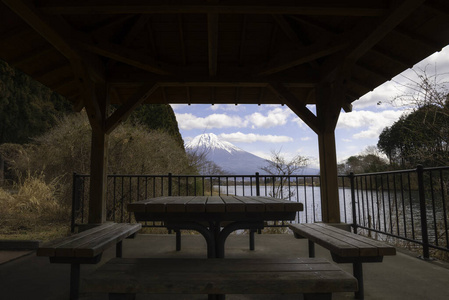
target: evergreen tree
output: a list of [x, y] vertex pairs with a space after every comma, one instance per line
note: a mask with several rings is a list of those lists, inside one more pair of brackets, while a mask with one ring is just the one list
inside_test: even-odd
[[39, 83], [20, 71], [11, 67], [6, 63], [0, 60], [0, 144], [7, 143], [28, 143], [32, 138], [42, 134], [51, 128], [59, 118], [71, 111], [71, 104], [66, 99]]
[[134, 125], [138, 124], [143, 125], [150, 130], [160, 130], [165, 132], [172, 136], [179, 145], [180, 147], [184, 148], [184, 143], [178, 127], [177, 121], [173, 110], [170, 105], [164, 104], [144, 104], [137, 108], [131, 115], [130, 120]]

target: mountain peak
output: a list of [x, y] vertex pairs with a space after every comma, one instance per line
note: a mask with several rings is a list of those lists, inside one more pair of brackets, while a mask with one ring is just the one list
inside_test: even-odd
[[193, 140], [186, 144], [186, 149], [201, 148], [206, 148], [212, 150], [212, 151], [217, 149], [224, 150], [230, 153], [244, 151], [228, 142], [220, 140], [218, 136], [212, 133], [207, 133], [196, 136]]

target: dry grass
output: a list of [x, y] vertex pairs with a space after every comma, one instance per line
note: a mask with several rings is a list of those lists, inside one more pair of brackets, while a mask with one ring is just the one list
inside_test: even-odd
[[60, 204], [56, 197], [58, 193], [56, 189], [57, 183], [49, 184], [45, 183], [42, 176], [32, 176], [28, 175], [20, 184], [15, 185], [9, 190], [0, 189], [0, 239], [8, 239], [41, 240], [46, 241], [68, 234], [69, 209]]

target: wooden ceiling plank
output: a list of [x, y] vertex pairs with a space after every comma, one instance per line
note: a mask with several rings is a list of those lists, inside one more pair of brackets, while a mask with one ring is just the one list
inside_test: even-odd
[[148, 98], [160, 87], [157, 83], [151, 83], [146, 85], [141, 86], [138, 90], [126, 103], [122, 105], [110, 116], [106, 119], [105, 126], [105, 133], [107, 134], [111, 132], [122, 122], [127, 119], [134, 109], [144, 102]]
[[179, 34], [180, 48], [182, 61], [183, 65], [187, 65], [187, 59], [184, 34], [183, 18], [181, 14], [178, 15]]
[[244, 53], [244, 48], [246, 39], [247, 23], [247, 17], [245, 14], [243, 17], [241, 28], [241, 32], [239, 50], [239, 65], [243, 65]]
[[209, 70], [209, 74], [212, 78], [217, 75], [218, 57], [218, 14], [207, 14], [208, 24], [208, 48]]
[[372, 16], [370, 17], [383, 16], [387, 12], [385, 8], [381, 7], [346, 6], [346, 7], [328, 5], [326, 6], [313, 4], [307, 5], [284, 6], [276, 5], [244, 5], [240, 4], [228, 5], [221, 5], [212, 3], [204, 5], [186, 5], [184, 1], [171, 1], [170, 5], [152, 5], [144, 0], [129, 0], [125, 2], [118, 0], [100, 3], [92, 1], [92, 3], [80, 2], [76, 0], [68, 1], [63, 1], [41, 0], [38, 7], [46, 14], [56, 14], [60, 15], [71, 14], [169, 14], [177, 13], [192, 14], [280, 14], [326, 16]]

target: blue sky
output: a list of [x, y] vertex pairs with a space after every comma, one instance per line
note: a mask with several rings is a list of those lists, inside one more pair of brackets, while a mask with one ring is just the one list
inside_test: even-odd
[[[318, 167], [318, 144], [317, 135], [286, 106], [276, 105], [235, 105], [172, 105], [175, 112], [182, 137], [186, 143], [198, 135], [204, 133], [212, 133], [244, 150], [264, 158], [269, 158], [272, 151], [280, 151], [287, 159], [297, 155], [308, 157], [310, 162], [310, 167]], [[449, 45], [440, 51], [417, 64], [413, 68], [408, 70], [382, 85], [353, 103], [353, 111], [349, 113], [342, 112], [337, 125], [336, 134], [337, 160], [341, 162], [350, 156], [360, 154], [369, 146], [376, 145], [382, 129], [393, 124], [406, 111], [407, 107], [393, 103], [394, 98], [405, 93], [409, 84], [416, 79], [415, 71], [426, 69], [427, 74], [439, 73], [438, 80], [445, 80], [444, 76], [449, 77]]]

